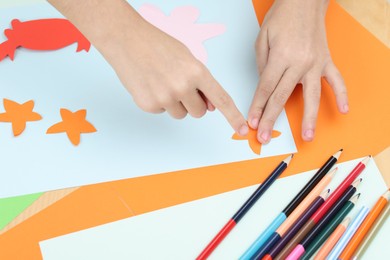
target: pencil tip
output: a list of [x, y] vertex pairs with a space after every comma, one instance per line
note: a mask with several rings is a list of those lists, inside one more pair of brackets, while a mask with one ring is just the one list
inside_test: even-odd
[[348, 226], [351, 220], [351, 218], [350, 217], [346, 217], [341, 224], [342, 225], [346, 227], [347, 226]]
[[327, 189], [323, 191], [319, 196], [322, 197], [325, 201], [328, 197], [330, 192], [330, 189]]
[[329, 174], [328, 173], [329, 177], [333, 178], [338, 170], [338, 167], [334, 168]]
[[344, 149], [340, 149], [340, 150], [336, 152], [336, 153], [332, 156], [338, 160], [343, 150]]
[[324, 191], [324, 193], [322, 197], [324, 198], [324, 200], [328, 199], [328, 198], [330, 194], [330, 189], [326, 189], [328, 190]]
[[365, 165], [367, 165], [367, 164], [372, 157], [370, 154], [368, 157], [367, 155], [367, 157], [363, 159], [361, 163]]
[[340, 148], [342, 149], [338, 150], [342, 152], [343, 150], [343, 148]]
[[355, 188], [361, 183], [363, 179], [361, 178], [360, 178], [356, 180], [352, 183], [352, 186], [356, 187]]
[[294, 156], [294, 154], [292, 154], [289, 156], [284, 160], [283, 160], [287, 165], [288, 166], [291, 160]]
[[388, 202], [390, 199], [390, 190], [388, 190], [381, 196], [384, 197]]
[[361, 193], [359, 193], [357, 194], [350, 199], [351, 202], [355, 204], [360, 197], [361, 195]]

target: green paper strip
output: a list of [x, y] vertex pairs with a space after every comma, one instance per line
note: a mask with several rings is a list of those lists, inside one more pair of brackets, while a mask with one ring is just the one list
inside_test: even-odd
[[37, 193], [35, 194], [25, 195], [21, 196], [8, 198], [0, 199], [0, 230], [1, 230], [20, 214], [35, 201], [44, 193]]

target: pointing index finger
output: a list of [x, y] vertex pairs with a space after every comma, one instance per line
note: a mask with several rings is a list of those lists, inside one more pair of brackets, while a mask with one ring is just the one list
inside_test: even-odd
[[243, 136], [247, 135], [249, 130], [245, 119], [241, 112], [237, 108], [233, 100], [230, 96], [214, 78], [208, 84], [204, 84], [200, 89], [207, 98], [224, 116], [235, 131], [239, 134]]

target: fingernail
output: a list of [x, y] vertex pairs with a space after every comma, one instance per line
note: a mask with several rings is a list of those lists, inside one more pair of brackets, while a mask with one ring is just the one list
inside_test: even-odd
[[259, 123], [259, 119], [257, 118], [253, 118], [251, 121], [251, 126], [253, 129], [257, 129]]
[[242, 136], [246, 136], [248, 134], [249, 130], [248, 126], [246, 125], [242, 125], [239, 130], [239, 134]]
[[260, 139], [262, 139], [263, 143], [268, 143], [270, 136], [269, 132], [267, 131], [265, 131], [260, 134]]
[[349, 112], [349, 108], [348, 104], [345, 104], [343, 107], [343, 109], [345, 113]]
[[311, 140], [312, 138], [313, 140], [314, 135], [314, 131], [310, 129], [305, 131], [305, 136], [306, 138]]

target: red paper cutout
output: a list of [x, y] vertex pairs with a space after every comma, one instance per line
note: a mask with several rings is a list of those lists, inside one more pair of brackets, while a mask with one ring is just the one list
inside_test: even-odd
[[34, 105], [34, 101], [32, 100], [28, 101], [23, 104], [20, 104], [10, 100], [4, 98], [4, 107], [6, 112], [0, 114], [0, 122], [7, 122], [12, 123], [12, 127], [14, 136], [19, 136], [25, 129], [27, 121], [38, 121], [42, 119], [41, 115], [33, 111]]
[[65, 19], [56, 18], [52, 19], [44, 19], [21, 22], [19, 20], [15, 19], [11, 21], [12, 29], [6, 29], [4, 33], [8, 40], [0, 44], [0, 61], [8, 56], [13, 60], [15, 51], [18, 47], [21, 47], [33, 50], [55, 50], [63, 48], [76, 42], [78, 43], [77, 52], [84, 50], [88, 52], [91, 44], [72, 23]]
[[97, 131], [95, 127], [91, 123], [86, 120], [86, 110], [84, 109], [74, 112], [74, 113], [66, 109], [61, 109], [60, 112], [63, 121], [56, 124], [52, 126], [47, 130], [47, 134], [52, 134], [61, 133], [65, 132], [73, 145], [77, 146], [80, 142], [80, 135], [83, 133], [92, 133]]
[[[249, 132], [247, 136], [241, 136], [235, 133], [232, 137], [232, 139], [237, 140], [248, 140], [249, 145], [253, 152], [259, 155], [260, 155], [261, 151], [261, 148], [262, 144], [258, 141], [257, 136], [257, 130], [253, 129], [249, 127]], [[274, 138], [276, 138], [281, 135], [281, 132], [274, 130], [273, 129], [271, 137]]]

